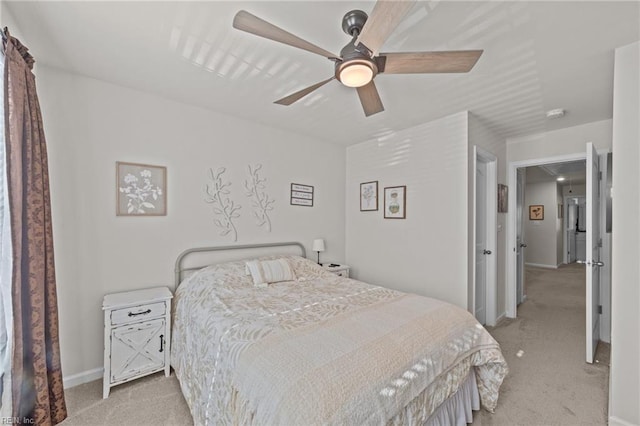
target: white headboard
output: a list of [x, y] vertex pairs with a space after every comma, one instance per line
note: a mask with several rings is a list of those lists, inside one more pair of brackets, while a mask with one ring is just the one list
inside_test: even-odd
[[210, 265], [218, 263], [260, 256], [295, 254], [306, 258], [306, 251], [304, 246], [299, 242], [278, 242], [274, 243], [268, 243], [244, 245], [205, 247], [191, 248], [184, 251], [178, 256], [175, 265], [175, 277], [174, 290], [177, 288], [184, 277], [185, 272], [192, 272]]

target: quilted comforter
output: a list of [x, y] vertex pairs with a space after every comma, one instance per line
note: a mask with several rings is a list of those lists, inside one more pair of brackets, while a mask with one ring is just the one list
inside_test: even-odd
[[304, 425], [319, 424], [422, 424], [439, 405], [456, 391], [473, 367], [483, 407], [492, 412], [497, 404], [498, 390], [508, 370], [498, 344], [469, 313], [455, 306], [433, 299], [403, 293], [336, 276], [308, 260], [294, 256], [286, 256], [294, 269], [298, 280], [271, 284], [265, 288], [255, 287], [245, 272], [245, 262], [230, 262], [202, 269], [183, 282], [175, 293], [172, 344], [172, 363], [196, 425], [227, 424]]

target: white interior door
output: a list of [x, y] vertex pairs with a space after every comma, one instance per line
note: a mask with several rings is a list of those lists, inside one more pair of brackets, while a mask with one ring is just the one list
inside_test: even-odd
[[487, 244], [487, 219], [486, 215], [487, 205], [487, 189], [486, 185], [487, 177], [487, 163], [477, 162], [476, 169], [476, 243], [475, 248], [476, 252], [475, 279], [475, 302], [474, 311], [476, 319], [483, 325], [486, 323], [486, 288], [487, 266], [486, 252]]
[[524, 250], [526, 247], [523, 222], [524, 218], [524, 202], [526, 178], [526, 173], [524, 168], [519, 168], [517, 171], [516, 207], [516, 252], [517, 256], [516, 277], [516, 303], [519, 304], [524, 300]]
[[586, 256], [585, 260], [586, 272], [586, 361], [592, 364], [599, 339], [600, 269], [603, 264], [600, 260], [600, 222], [599, 218], [600, 206], [599, 161], [599, 157], [592, 143], [587, 143], [586, 204]]

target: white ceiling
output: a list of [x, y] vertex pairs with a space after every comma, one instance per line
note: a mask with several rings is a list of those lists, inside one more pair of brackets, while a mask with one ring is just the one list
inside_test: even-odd
[[586, 160], [577, 160], [579, 161], [566, 162], [549, 164], [541, 166], [532, 166], [526, 168], [526, 179], [527, 183], [536, 183], [556, 181], [558, 177], [563, 177], [566, 179], [558, 184], [562, 186], [568, 186], [574, 184], [586, 184]]
[[[613, 49], [640, 39], [640, 14], [638, 1], [571, 2], [419, 1], [384, 46], [383, 51], [484, 49], [484, 54], [470, 74], [378, 75], [376, 82], [386, 111], [365, 119], [355, 91], [332, 82], [289, 108], [271, 103], [275, 100], [333, 75], [333, 63], [319, 56], [232, 29], [233, 14], [242, 8], [328, 50], [337, 52], [350, 40], [341, 30], [341, 19], [345, 12], [358, 7], [370, 13], [374, 3], [341, 1], [249, 2], [74, 2], [6, 2], [23, 35], [23, 40], [38, 62], [276, 127], [346, 145], [369, 139], [467, 109], [504, 138], [561, 128], [612, 117]], [[544, 111], [554, 108], [565, 108], [568, 114], [560, 120], [545, 121]]]

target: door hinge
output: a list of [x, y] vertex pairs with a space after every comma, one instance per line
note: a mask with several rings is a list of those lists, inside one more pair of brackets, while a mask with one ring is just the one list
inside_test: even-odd
[[598, 241], [598, 247], [601, 248], [603, 247], [603, 241], [601, 237]]
[[598, 174], [598, 180], [600, 180], [601, 182], [602, 178], [602, 171], [599, 171]]
[[602, 314], [602, 305], [598, 305], [598, 314]]

